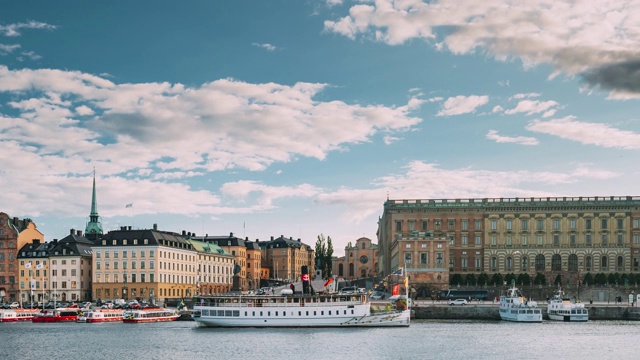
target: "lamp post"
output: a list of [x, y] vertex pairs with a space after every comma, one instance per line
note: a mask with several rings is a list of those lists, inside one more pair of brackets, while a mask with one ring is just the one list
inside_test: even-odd
[[125, 271], [123, 274], [123, 297], [126, 302], [127, 298], [127, 287], [126, 289], [127, 283], [127, 274]]

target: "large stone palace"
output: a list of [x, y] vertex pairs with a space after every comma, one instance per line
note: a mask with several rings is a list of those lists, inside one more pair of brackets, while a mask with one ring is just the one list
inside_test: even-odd
[[578, 281], [587, 273], [627, 273], [639, 271], [640, 255], [640, 197], [624, 196], [601, 197], [490, 198], [472, 199], [386, 200], [378, 225], [379, 255], [380, 272], [385, 276], [400, 267], [405, 267], [412, 277], [446, 287], [449, 274], [512, 273], [544, 274], [548, 277], [560, 274], [563, 278]]

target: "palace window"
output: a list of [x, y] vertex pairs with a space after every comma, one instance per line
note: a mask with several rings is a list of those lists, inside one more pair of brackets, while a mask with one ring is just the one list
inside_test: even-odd
[[591, 230], [592, 228], [592, 219], [585, 219], [585, 227], [587, 230]]
[[522, 219], [521, 222], [521, 226], [522, 230], [528, 230], [528, 219]]
[[422, 220], [422, 231], [424, 231], [428, 230], [428, 220]]
[[420, 263], [423, 264], [428, 264], [428, 253], [420, 253]]
[[618, 219], [617, 220], [617, 228], [619, 229], [623, 229], [623, 220], [624, 219], [620, 218]]
[[512, 221], [511, 219], [507, 219], [506, 222], [506, 230], [512, 230]]
[[601, 219], [601, 229], [607, 229], [607, 223], [608, 223], [607, 219]]
[[491, 230], [497, 230], [497, 220], [493, 219], [492, 221], [491, 219]]
[[568, 258], [568, 271], [573, 272], [577, 272], [578, 270], [578, 258], [576, 254], [570, 254]]
[[463, 219], [462, 222], [462, 230], [468, 230], [468, 221], [467, 219]]
[[496, 236], [491, 236], [491, 245], [495, 245], [493, 246], [497, 245], [497, 240]]
[[575, 230], [576, 228], [576, 220], [575, 218], [571, 218], [569, 221], [570, 228], [571, 230]]
[[468, 245], [468, 236], [464, 235], [463, 237], [462, 235], [462, 245]]
[[522, 245], [527, 246], [528, 244], [528, 236], [526, 235], [522, 235]]
[[553, 219], [553, 229], [555, 230], [559, 230], [560, 228], [560, 220], [558, 219]]
[[537, 219], [537, 230], [543, 230], [544, 228], [544, 221], [541, 219]]
[[475, 222], [474, 226], [475, 230], [479, 230], [482, 229], [482, 221], [480, 219], [476, 219]]
[[448, 230], [455, 230], [455, 220], [451, 219], [453, 220], [448, 220]]

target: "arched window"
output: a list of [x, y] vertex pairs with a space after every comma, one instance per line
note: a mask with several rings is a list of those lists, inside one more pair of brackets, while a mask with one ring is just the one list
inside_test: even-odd
[[523, 272], [527, 272], [528, 270], [528, 257], [524, 256], [522, 259], [522, 270]]
[[507, 257], [506, 260], [506, 271], [511, 271], [513, 266], [513, 261], [512, 257]]
[[363, 277], [363, 278], [367, 276], [367, 270], [366, 268], [362, 268], [361, 271], [361, 277]]
[[338, 267], [338, 276], [344, 276], [344, 268], [343, 264], [339, 264]]
[[545, 261], [546, 263], [545, 256], [542, 254], [538, 254], [535, 259], [535, 270], [538, 271], [545, 271]]
[[601, 261], [601, 271], [608, 271], [608, 264], [607, 260], [608, 260], [606, 256], [602, 256]]
[[586, 269], [586, 271], [591, 271], [592, 265], [592, 258], [591, 256], [587, 256], [585, 259]]
[[562, 270], [561, 265], [561, 256], [558, 254], [554, 254], [552, 257], [552, 271], [560, 271]]
[[366, 249], [366, 243], [364, 242], [362, 242], [362, 249]]
[[623, 271], [624, 264], [624, 260], [622, 256], [618, 256], [617, 261], [617, 271]]
[[496, 258], [495, 256], [491, 258], [491, 271], [497, 271], [497, 256]]
[[349, 276], [352, 277], [354, 276], [354, 265], [355, 264], [351, 263], [349, 265]]
[[578, 258], [576, 254], [570, 254], [568, 258], [568, 271], [571, 272], [577, 272], [578, 270]]

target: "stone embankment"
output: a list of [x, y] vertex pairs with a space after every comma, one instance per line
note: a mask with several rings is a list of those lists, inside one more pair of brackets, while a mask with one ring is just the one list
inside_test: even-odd
[[[499, 320], [500, 318], [497, 304], [477, 304], [473, 303], [462, 306], [449, 306], [444, 303], [418, 302], [413, 306], [413, 313], [414, 319], [432, 319], [455, 320]], [[589, 309], [589, 316], [590, 320], [640, 320], [640, 307], [628, 306], [625, 304], [608, 304], [585, 304], [585, 308]], [[549, 319], [546, 315], [546, 304], [539, 304], [543, 310], [543, 319]]]

